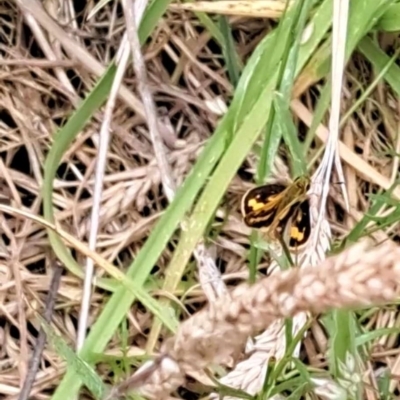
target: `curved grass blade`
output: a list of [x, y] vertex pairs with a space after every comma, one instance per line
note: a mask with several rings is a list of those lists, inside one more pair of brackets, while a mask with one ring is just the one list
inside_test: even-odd
[[[274, 75], [268, 76], [266, 81], [265, 70], [260, 63], [269, 61], [264, 51], [271, 51], [271, 38], [269, 34], [259, 45], [246, 66], [238, 85], [241, 89], [236, 91], [232, 105], [237, 105], [230, 108], [200, 156], [194, 168], [178, 191], [174, 201], [170, 204], [137, 257], [126, 273], [133, 278], [138, 287], [145, 282], [162, 251], [185, 214], [192, 206], [197, 194], [204, 184], [225, 150], [225, 139], [237, 119], [238, 126], [243, 124], [240, 135], [246, 137], [249, 125], [251, 134], [245, 148], [242, 148], [241, 143], [236, 141], [234, 148], [231, 152], [230, 159], [232, 155], [236, 164], [236, 154], [245, 154], [265, 122], [266, 103], [271, 102], [271, 91]], [[84, 360], [93, 352], [102, 352], [134, 300], [134, 296], [122, 286], [112, 295], [95, 324], [93, 325], [80, 355]], [[80, 378], [73, 370], [69, 369], [53, 396], [52, 400], [65, 400], [75, 398], [81, 384]], [[242, 115], [243, 121], [239, 121], [236, 112], [238, 105], [243, 104], [242, 95], [248, 90], [247, 83], [252, 80], [253, 74], [259, 85], [251, 85], [257, 89], [254, 94], [259, 99], [258, 106], [248, 110], [248, 114]], [[320, 30], [316, 29], [315, 34], [309, 41], [315, 45], [306, 47], [300, 54], [297, 71], [302, 68], [322, 38], [325, 31], [326, 24], [319, 24]], [[234, 165], [224, 164], [228, 169], [228, 177], [233, 174]], [[208, 221], [209, 215], [204, 214], [199, 216]], [[217, 192], [222, 195], [220, 187]]]
[[[45, 219], [54, 224], [54, 209], [52, 201], [53, 187], [53, 183], [58, 167], [65, 152], [77, 135], [84, 127], [87, 122], [105, 101], [110, 89], [116, 69], [114, 64], [109, 67], [104, 75], [98, 82], [96, 86], [75, 112], [69, 119], [63, 128], [55, 134], [52, 146], [46, 158], [44, 167], [43, 196], [43, 210]], [[82, 269], [72, 256], [62, 241], [55, 232], [48, 230], [49, 241], [55, 253], [69, 271], [78, 277], [83, 278], [84, 274]], [[103, 279], [99, 279], [97, 285], [107, 290], [115, 290], [117, 285], [112, 281]]]
[[55, 331], [44, 319], [40, 318], [41, 324], [47, 336], [47, 338], [55, 350], [58, 355], [66, 361], [68, 366], [79, 374], [84, 384], [96, 399], [99, 400], [103, 398], [107, 390], [102, 380], [88, 363], [81, 359], [67, 343], [62, 337], [58, 335]]

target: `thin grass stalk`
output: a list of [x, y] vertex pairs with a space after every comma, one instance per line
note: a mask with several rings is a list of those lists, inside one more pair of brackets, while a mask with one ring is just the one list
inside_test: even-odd
[[[119, 89], [122, 83], [129, 57], [129, 53], [126, 41], [122, 40], [120, 45], [118, 57], [119, 61], [115, 77], [111, 88], [110, 95], [106, 103], [103, 121], [100, 132], [99, 139], [99, 146], [95, 174], [93, 201], [90, 218], [89, 247], [92, 251], [96, 251], [97, 238], [99, 223], [100, 206], [103, 190], [103, 184], [105, 172], [105, 168], [110, 138], [110, 129], [112, 117]], [[90, 307], [92, 285], [94, 270], [94, 262], [89, 256], [86, 260], [84, 283], [78, 327], [76, 348], [78, 352], [82, 347], [86, 336], [87, 324]]]
[[[105, 169], [110, 138], [110, 130], [112, 118], [119, 90], [122, 84], [129, 58], [129, 44], [125, 34], [121, 41], [117, 56], [118, 66], [111, 90], [105, 108], [104, 117], [100, 132], [99, 145], [95, 175], [95, 181], [93, 199], [93, 203], [90, 220], [91, 221], [89, 237], [89, 248], [94, 252], [97, 244], [97, 237], [99, 224], [100, 206], [103, 189], [103, 184], [105, 173]], [[78, 327], [77, 342], [76, 347], [78, 352], [82, 348], [86, 335], [88, 317], [90, 308], [90, 304], [92, 285], [94, 270], [94, 262], [89, 256], [86, 261], [84, 284]], [[136, 2], [137, 7], [136, 16], [138, 25], [143, 15], [146, 7], [146, 3]]]
[[313, 176], [313, 187], [311, 191], [317, 197], [313, 200], [319, 203], [319, 213], [320, 217], [317, 223], [316, 228], [312, 233], [311, 240], [313, 244], [317, 243], [319, 233], [325, 213], [326, 205], [330, 184], [330, 178], [334, 161], [339, 176], [343, 183], [342, 189], [347, 209], [348, 205], [347, 193], [344, 188], [344, 177], [338, 154], [339, 126], [340, 120], [340, 113], [341, 95], [344, 71], [348, 15], [349, 4], [347, 0], [335, 0], [333, 4], [333, 34], [332, 43], [332, 69], [331, 78], [332, 82], [331, 103], [331, 112], [329, 122], [329, 137], [321, 163]]

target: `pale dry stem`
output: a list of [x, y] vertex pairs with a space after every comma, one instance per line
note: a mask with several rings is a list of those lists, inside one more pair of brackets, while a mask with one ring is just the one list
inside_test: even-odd
[[308, 267], [286, 271], [280, 271], [252, 286], [244, 284], [236, 288], [231, 294], [216, 301], [213, 306], [199, 312], [182, 324], [176, 336], [166, 341], [163, 347], [164, 354], [158, 368], [141, 388], [141, 392], [150, 398], [162, 398], [173, 390], [182, 382], [186, 373], [203, 369], [211, 363], [219, 363], [242, 348], [248, 337], [266, 328], [276, 319], [292, 317], [301, 312], [321, 313], [333, 308], [342, 308], [368, 306], [393, 301], [400, 293], [400, 248], [391, 242], [385, 243], [373, 249], [369, 249], [370, 243], [364, 242], [322, 262], [318, 268]]

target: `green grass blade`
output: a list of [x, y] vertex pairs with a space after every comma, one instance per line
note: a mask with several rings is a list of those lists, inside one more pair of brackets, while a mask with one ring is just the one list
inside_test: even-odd
[[234, 87], [236, 87], [239, 79], [241, 68], [238, 55], [236, 51], [234, 42], [232, 37], [232, 33], [230, 27], [227, 17], [223, 16], [219, 16], [219, 24], [220, 30], [222, 34], [223, 40], [223, 44], [222, 48], [230, 80]]
[[57, 334], [51, 326], [47, 322], [40, 318], [43, 329], [45, 332], [48, 340], [56, 351], [56, 353], [66, 361], [68, 366], [81, 376], [84, 383], [96, 399], [102, 399], [107, 390], [103, 382], [90, 365], [79, 357], [69, 345], [65, 341], [62, 337]]
[[379, 392], [378, 397], [381, 400], [392, 400], [394, 399], [393, 394], [390, 389], [391, 377], [392, 379], [391, 373], [389, 368], [383, 371], [383, 374], [378, 377], [378, 388]]
[[195, 12], [195, 14], [204, 27], [208, 30], [213, 37], [221, 46], [222, 47], [224, 46], [225, 40], [223, 35], [221, 31], [218, 27], [216, 23], [205, 13], [201, 12]]
[[397, 223], [400, 217], [400, 207], [398, 203], [394, 204], [396, 206], [393, 212], [383, 218], [378, 219], [376, 214], [391, 203], [392, 197], [392, 192], [397, 186], [399, 182], [395, 182], [389, 190], [380, 195], [375, 195], [371, 197], [372, 204], [363, 217], [353, 228], [338, 247], [338, 248], [343, 249], [352, 243], [356, 243], [359, 239], [368, 234], [371, 228], [367, 229], [367, 225], [372, 221], [379, 222], [379, 228]]
[[[199, 200], [188, 223], [191, 228], [189, 232], [183, 232], [181, 240], [170, 263], [166, 277], [165, 290], [172, 290], [177, 281], [182, 275], [192, 252], [196, 244], [200, 239], [209, 221], [216, 209], [222, 196], [234, 175], [254, 143], [261, 129], [267, 121], [272, 98], [271, 91], [275, 84], [275, 78], [270, 80], [264, 79], [264, 93], [259, 91], [259, 87], [253, 86], [253, 82], [259, 82], [264, 73], [256, 65], [251, 80], [248, 80], [248, 91], [244, 97], [252, 97], [254, 108], [248, 111], [244, 120], [212, 177]], [[277, 57], [284, 54], [285, 50], [289, 45], [290, 34], [293, 23], [298, 22], [293, 18], [298, 9], [294, 8], [288, 12], [286, 22], [286, 16], [281, 20], [282, 26], [277, 29], [286, 34], [275, 36], [276, 40], [281, 38], [282, 42], [274, 43], [274, 47], [282, 49], [281, 52], [276, 51], [274, 57], [270, 57], [270, 64], [263, 63], [264, 69], [271, 70], [276, 68], [280, 61]], [[264, 54], [269, 51], [270, 43], [266, 43]], [[271, 86], [265, 87], [265, 83]], [[232, 109], [236, 109], [233, 103]], [[261, 60], [265, 57], [263, 53]], [[252, 120], [252, 123], [245, 123]]]
[[[54, 210], [52, 202], [53, 183], [58, 167], [63, 155], [74, 139], [93, 115], [105, 101], [111, 88], [116, 69], [115, 65], [111, 64], [107, 70], [97, 83], [95, 87], [82, 103], [66, 124], [55, 136], [54, 142], [46, 158], [43, 188], [43, 201], [44, 217], [49, 221], [54, 222]], [[157, 0], [150, 4], [144, 15], [139, 32], [142, 44], [146, 39], [154, 28], [160, 17], [165, 11], [171, 1]], [[51, 245], [57, 256], [70, 271], [79, 277], [83, 278], [83, 272], [78, 263], [74, 260], [69, 251], [64, 244], [55, 233], [48, 230], [49, 240]], [[114, 280], [106, 279], [101, 278], [96, 282], [98, 286], [106, 290], [114, 291], [118, 285]]]
[[369, 342], [379, 338], [386, 335], [395, 334], [399, 334], [400, 332], [400, 327], [394, 327], [390, 328], [379, 328], [373, 331], [365, 333], [359, 336], [355, 339], [355, 342], [356, 346], [362, 346]]
[[143, 18], [140, 24], [139, 35], [140, 43], [144, 44], [151, 34], [166, 11], [168, 7], [172, 0], [153, 0], [148, 6], [143, 16]]
[[293, 121], [291, 112], [289, 111], [287, 101], [285, 101], [281, 93], [276, 93], [274, 99], [275, 114], [276, 121], [274, 133], [278, 135], [282, 135], [291, 155], [292, 173], [293, 177], [304, 175], [307, 171], [307, 164], [304, 158], [303, 149], [298, 137], [296, 128]]
[[[103, 77], [98, 83], [91, 93], [83, 102], [61, 130], [55, 135], [52, 147], [48, 154], [45, 164], [45, 176], [43, 184], [43, 203], [44, 217], [49, 221], [54, 222], [54, 212], [52, 202], [53, 182], [59, 164], [65, 151], [76, 136], [77, 132], [81, 131], [89, 119], [105, 100], [110, 89], [115, 72], [115, 67], [111, 66]], [[178, 325], [178, 321], [169, 313], [141, 288], [121, 274], [121, 277], [117, 278], [129, 290], [142, 301], [144, 305], [166, 324], [173, 333]], [[83, 271], [79, 265], [75, 260], [59, 236], [53, 231], [49, 229], [48, 234], [50, 242], [58, 258], [62, 261], [66, 268], [79, 277], [83, 277]], [[115, 289], [116, 283], [109, 280], [99, 279], [97, 284], [105, 289]]]
[[[235, 108], [231, 107], [215, 132], [209, 140], [194, 168], [178, 191], [174, 202], [170, 204], [132, 265], [128, 269], [127, 275], [133, 278], [138, 286], [144, 283], [168, 241], [187, 211], [192, 205], [196, 196], [225, 150], [225, 138], [231, 130], [232, 122], [227, 120], [236, 117]], [[93, 352], [102, 352], [134, 300], [134, 296], [123, 288], [119, 288], [109, 300], [95, 324], [93, 325], [80, 355], [84, 359]], [[243, 104], [241, 97], [246, 89], [246, 83], [255, 72], [256, 67], [259, 75], [258, 82], [262, 82], [264, 91], [260, 102], [269, 99], [271, 94], [270, 87], [266, 87], [265, 78], [265, 71], [259, 63], [268, 61], [268, 57], [260, 58], [271, 41], [269, 34], [259, 45], [246, 66], [238, 85], [233, 104]], [[75, 398], [81, 384], [81, 379], [72, 370], [68, 370], [65, 376], [53, 396], [53, 400], [65, 400]], [[300, 51], [297, 72], [302, 68], [323, 36], [329, 16], [327, 13], [325, 24], [318, 24], [308, 43], [313, 43], [314, 46], [309, 45]], [[265, 114], [265, 106], [262, 104], [254, 111], [259, 117]], [[247, 117], [246, 121], [252, 130], [253, 121]], [[242, 153], [241, 144], [236, 142], [235, 147], [239, 147], [239, 153]], [[240, 134], [245, 135], [245, 127]], [[244, 122], [237, 121], [240, 126]], [[273, 50], [269, 46], [268, 51]], [[232, 174], [231, 167], [229, 173]], [[261, 122], [265, 123], [263, 118]]]
[[396, 93], [400, 97], [400, 70], [399, 66], [395, 63], [390, 63], [392, 58], [385, 54], [370, 38], [366, 37], [359, 42], [358, 48], [361, 52], [371, 63], [378, 71], [384, 70], [388, 63], [390, 66], [387, 71], [384, 75], [384, 78]]
[[[307, 1], [302, 3], [297, 3], [296, 7], [292, 9], [288, 19], [291, 25], [286, 26], [282, 23], [279, 25], [275, 40], [277, 41], [275, 47], [284, 46], [282, 54], [283, 59], [280, 66], [278, 79], [279, 91], [274, 100], [280, 95], [288, 99], [286, 102], [282, 101], [272, 109], [265, 130], [264, 139], [257, 171], [257, 184], [262, 184], [271, 171], [282, 136], [285, 132], [285, 138], [289, 140], [289, 144], [292, 144], [297, 137], [297, 133], [294, 126], [289, 125], [292, 118], [289, 111], [289, 101], [294, 80], [296, 73], [298, 53], [300, 44], [301, 33], [303, 32], [311, 2]], [[250, 240], [251, 245], [249, 255], [249, 281], [254, 283], [256, 275], [257, 266], [261, 258], [262, 252], [255, 245], [259, 238], [258, 232], [252, 232]], [[290, 32], [286, 37], [281, 34], [285, 32]], [[292, 128], [295, 130], [287, 131]]]
[[395, 32], [400, 31], [400, 3], [391, 4], [379, 20], [377, 24], [377, 29], [389, 32]]
[[[54, 210], [52, 201], [53, 187], [53, 181], [56, 175], [57, 169], [66, 150], [91, 117], [101, 106], [105, 101], [110, 90], [115, 73], [116, 67], [111, 65], [92, 91], [81, 104], [62, 129], [55, 134], [52, 146], [46, 158], [44, 169], [43, 194], [43, 210], [45, 219], [54, 223]], [[81, 278], [84, 276], [82, 269], [72, 256], [63, 242], [56, 233], [48, 229], [49, 240], [52, 247], [57, 256], [69, 271]], [[108, 280], [100, 279], [97, 285], [107, 290], [115, 290], [117, 283]]]
[[341, 377], [339, 360], [340, 361], [345, 364], [347, 355], [350, 354], [355, 358], [356, 352], [355, 337], [356, 325], [354, 316], [352, 312], [344, 310], [333, 311], [334, 330], [331, 342], [330, 350], [332, 363], [331, 364], [333, 375]]
[[[128, 269], [126, 275], [134, 280], [137, 286], [143, 285], [156, 262], [181, 220], [192, 205], [198, 192], [214, 166], [209, 160], [218, 160], [224, 149], [224, 120], [220, 125], [222, 134], [213, 135], [200, 157], [195, 167], [178, 191], [175, 198], [161, 218], [159, 222], [133, 263]], [[101, 352], [126, 314], [135, 297], [123, 288], [119, 288], [110, 299], [96, 322], [91, 329], [80, 355], [83, 359], [92, 352]], [[82, 382], [73, 370], [69, 370], [53, 396], [53, 400], [65, 400], [74, 398]]]

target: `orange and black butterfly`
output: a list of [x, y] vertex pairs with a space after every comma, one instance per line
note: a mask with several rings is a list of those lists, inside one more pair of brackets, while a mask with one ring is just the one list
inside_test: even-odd
[[306, 243], [309, 238], [311, 233], [310, 216], [310, 207], [307, 193], [310, 188], [310, 178], [303, 176], [296, 178], [293, 183], [286, 185], [280, 183], [268, 184], [251, 189], [245, 193], [242, 199], [241, 210], [244, 221], [247, 226], [258, 229], [264, 233], [268, 239], [275, 240], [287, 236], [289, 250], [296, 251]]

